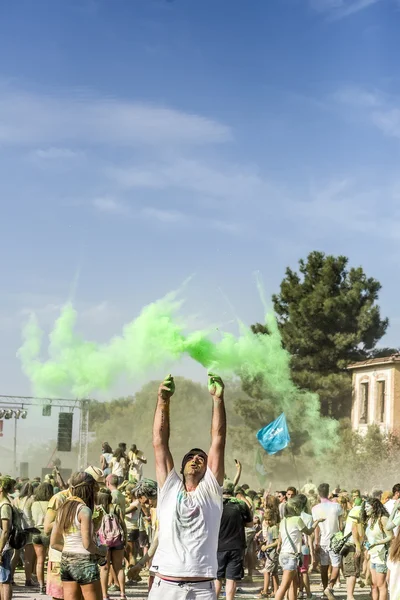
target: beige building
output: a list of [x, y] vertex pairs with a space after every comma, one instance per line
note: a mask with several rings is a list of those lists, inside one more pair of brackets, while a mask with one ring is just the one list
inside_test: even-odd
[[400, 353], [389, 357], [367, 360], [349, 365], [348, 369], [352, 371], [353, 396], [352, 403], [352, 428], [362, 433], [366, 432], [368, 425], [377, 424], [383, 432], [400, 432]]

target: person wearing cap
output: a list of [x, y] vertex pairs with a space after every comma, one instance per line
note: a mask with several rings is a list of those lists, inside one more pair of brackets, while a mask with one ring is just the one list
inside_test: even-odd
[[223, 510], [219, 534], [219, 539], [217, 556], [218, 562], [218, 569], [216, 585], [217, 596], [219, 596], [222, 585], [222, 580], [226, 578], [226, 600], [233, 600], [237, 586], [237, 582], [243, 578], [244, 572], [244, 560], [246, 545], [245, 527], [250, 528], [253, 524], [253, 519], [251, 511], [246, 503], [236, 499], [234, 495], [235, 486], [234, 482], [229, 481], [225, 481], [223, 489]]
[[173, 378], [169, 376], [159, 387], [157, 404], [153, 428], [153, 445], [155, 454], [156, 472], [159, 489], [158, 499], [159, 540], [157, 550], [153, 560], [152, 569], [156, 576], [149, 596], [150, 600], [176, 600], [190, 597], [194, 599], [215, 600], [216, 594], [214, 581], [217, 577], [218, 563], [217, 559], [218, 537], [222, 512], [222, 486], [224, 478], [224, 456], [226, 436], [226, 416], [224, 402], [224, 384], [218, 375], [209, 374], [208, 386], [213, 405], [211, 431], [211, 446], [208, 456], [201, 448], [193, 448], [183, 458], [181, 465], [182, 480], [174, 470], [174, 462], [169, 447], [170, 425], [169, 413], [170, 401], [175, 389]]
[[[140, 504], [142, 511], [145, 505], [148, 508], [151, 521], [152, 534], [150, 547], [140, 560], [136, 564], [131, 566], [128, 573], [131, 578], [135, 578], [138, 577], [141, 570], [144, 566], [152, 560], [158, 546], [158, 533], [157, 504], [157, 499], [158, 491], [156, 482], [150, 479], [144, 478], [137, 484], [133, 490], [133, 494], [137, 499]], [[149, 574], [148, 589], [150, 590], [154, 581], [154, 572], [150, 565]]]

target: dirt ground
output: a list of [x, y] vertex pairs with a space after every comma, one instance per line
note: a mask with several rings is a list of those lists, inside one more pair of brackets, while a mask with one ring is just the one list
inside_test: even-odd
[[[18, 571], [15, 578], [16, 584], [13, 589], [13, 598], [24, 600], [42, 600], [48, 598], [39, 594], [38, 588], [24, 588], [25, 579], [23, 573]], [[240, 584], [237, 596], [239, 598], [256, 598], [262, 586], [262, 576], [255, 576], [253, 584], [244, 582]], [[147, 579], [143, 579], [143, 581], [133, 587], [126, 587], [127, 597], [140, 600], [147, 598]], [[322, 591], [320, 585], [320, 579], [318, 574], [311, 574], [312, 586], [312, 591], [316, 600], [321, 599]], [[361, 590], [357, 585], [355, 595], [358, 600], [370, 600], [370, 589], [367, 587]], [[342, 600], [346, 598], [345, 582], [343, 579], [340, 587], [335, 590], [335, 594], [338, 599]], [[109, 596], [114, 600], [119, 600], [119, 594], [110, 592]]]

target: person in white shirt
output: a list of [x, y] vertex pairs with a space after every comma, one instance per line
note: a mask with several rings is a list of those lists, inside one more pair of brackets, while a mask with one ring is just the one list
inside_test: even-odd
[[370, 560], [371, 582], [371, 594], [373, 600], [387, 600], [387, 549], [393, 537], [393, 532], [387, 529], [389, 518], [387, 511], [378, 498], [368, 498], [363, 505], [361, 513], [361, 518], [365, 531], [365, 545], [367, 549]]
[[[386, 502], [384, 506], [389, 514], [392, 518], [392, 522], [395, 515], [393, 513], [396, 506], [396, 511], [398, 506], [400, 498], [400, 483], [398, 483], [393, 486], [392, 491], [393, 495], [391, 499]], [[394, 535], [396, 536], [399, 530], [398, 528], [398, 524], [397, 522], [394, 528]]]
[[[339, 503], [332, 502], [328, 499], [329, 495], [329, 484], [323, 483], [318, 486], [318, 492], [321, 502], [312, 508], [312, 514], [314, 521], [323, 518], [324, 522], [320, 525], [316, 531], [315, 540], [315, 550], [319, 559], [321, 574], [321, 578], [324, 590], [324, 594], [331, 600], [336, 600], [332, 589], [338, 578], [341, 562], [341, 556], [333, 552], [330, 548], [330, 542], [332, 537], [342, 529], [342, 520], [343, 510]], [[329, 581], [328, 571], [330, 565], [332, 566], [331, 577]]]
[[155, 580], [149, 595], [150, 600], [182, 600], [190, 596], [192, 600], [216, 600], [215, 581], [217, 574], [217, 553], [219, 529], [222, 512], [222, 486], [224, 478], [224, 454], [226, 438], [226, 416], [224, 402], [224, 385], [220, 377], [209, 373], [208, 385], [213, 405], [211, 432], [211, 447], [208, 455], [199, 448], [192, 449], [183, 458], [181, 467], [182, 481], [174, 469], [174, 462], [169, 447], [170, 426], [169, 417], [170, 400], [175, 390], [174, 380], [171, 375], [160, 385], [153, 427], [153, 444], [155, 455], [157, 481], [159, 487], [158, 504], [159, 538], [158, 547], [152, 563], [152, 570], [155, 574]]
[[319, 519], [307, 526], [304, 522], [301, 516], [304, 506], [304, 496], [295, 496], [287, 501], [285, 505], [285, 516], [281, 522], [279, 531], [280, 535], [281, 543], [279, 562], [283, 572], [281, 584], [275, 596], [275, 600], [283, 600], [288, 590], [288, 596], [289, 600], [297, 600], [298, 567], [300, 566], [299, 560], [302, 555], [303, 535], [312, 535], [317, 526], [323, 521], [323, 517]]

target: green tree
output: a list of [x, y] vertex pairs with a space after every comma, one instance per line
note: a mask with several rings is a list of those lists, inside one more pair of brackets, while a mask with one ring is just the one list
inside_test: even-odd
[[320, 397], [322, 414], [338, 418], [349, 414], [351, 403], [351, 378], [346, 367], [352, 362], [365, 359], [372, 356], [377, 343], [385, 333], [388, 326], [388, 319], [382, 319], [377, 301], [381, 285], [377, 280], [367, 277], [362, 268], [348, 268], [348, 259], [343, 256], [328, 256], [321, 252], [314, 251], [304, 260], [299, 260], [299, 273], [287, 268], [285, 277], [280, 286], [280, 293], [273, 296], [273, 303], [284, 346], [292, 356], [291, 368], [294, 382], [301, 388], [316, 392]]

